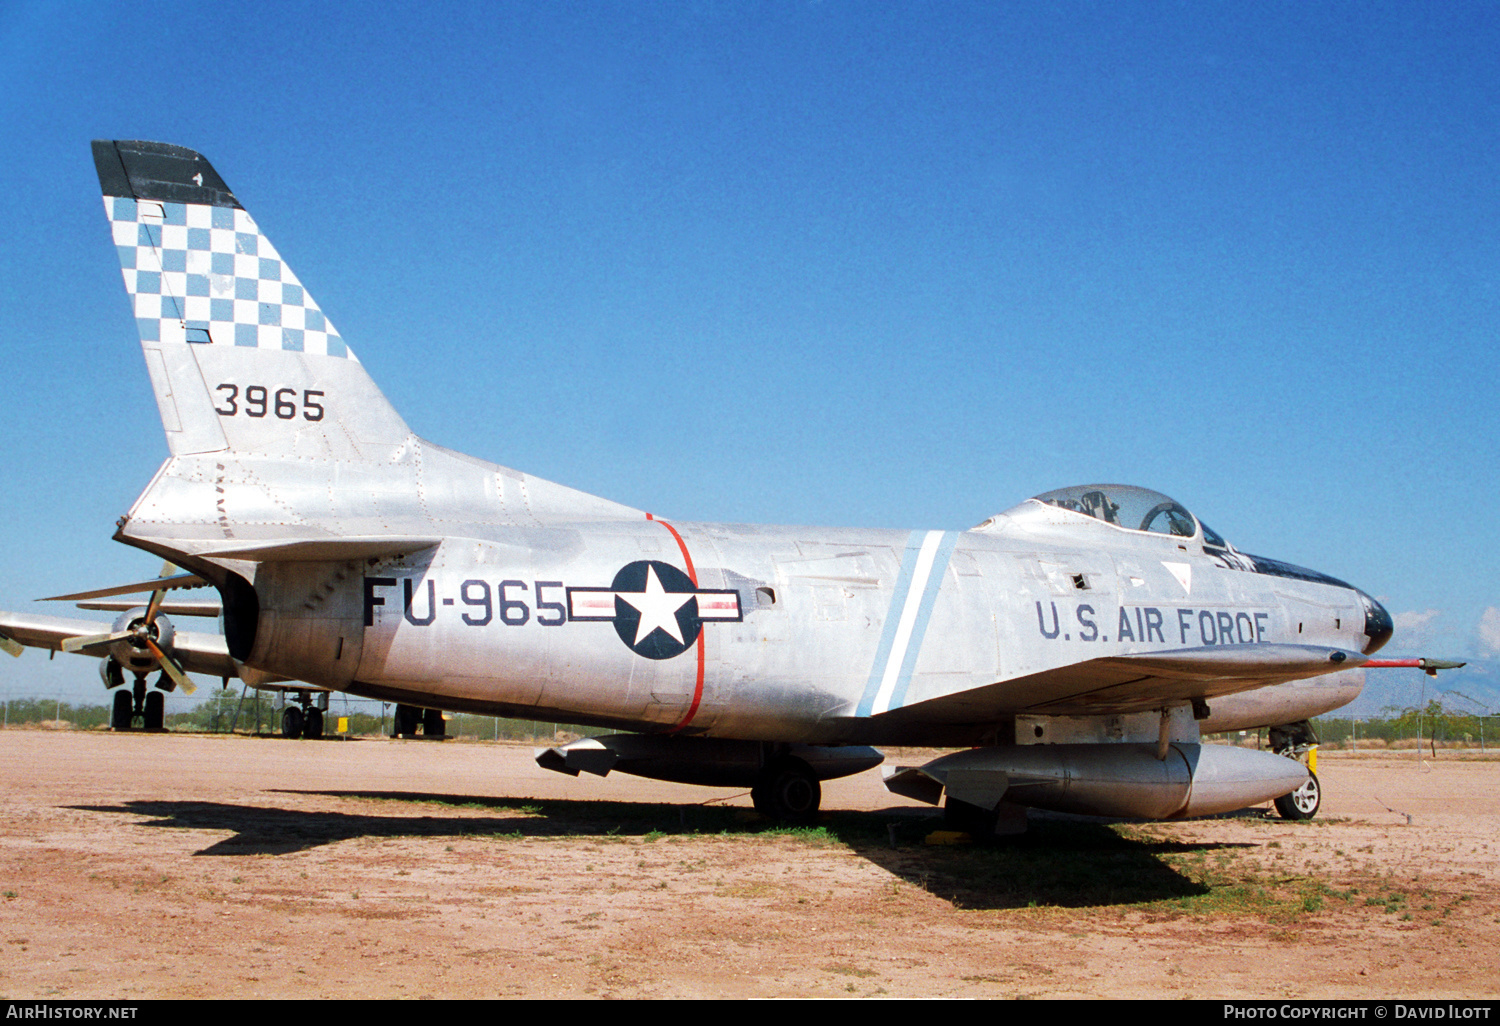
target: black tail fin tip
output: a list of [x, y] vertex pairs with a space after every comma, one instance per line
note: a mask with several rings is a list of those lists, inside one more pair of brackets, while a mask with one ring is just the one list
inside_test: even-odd
[[156, 201], [239, 208], [240, 204], [224, 181], [202, 155], [188, 148], [156, 142], [127, 140], [115, 141], [96, 140], [91, 144], [103, 195]]

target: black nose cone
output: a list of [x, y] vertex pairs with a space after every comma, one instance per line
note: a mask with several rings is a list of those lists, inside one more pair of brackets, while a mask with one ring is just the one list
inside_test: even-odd
[[1393, 620], [1387, 610], [1377, 601], [1362, 591], [1358, 591], [1365, 613], [1365, 630], [1368, 640], [1362, 651], [1367, 655], [1373, 654], [1386, 644], [1393, 634], [1394, 628]]

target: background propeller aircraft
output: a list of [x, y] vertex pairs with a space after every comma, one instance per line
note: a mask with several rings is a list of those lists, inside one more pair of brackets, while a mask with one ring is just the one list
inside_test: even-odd
[[[0, 647], [17, 656], [28, 646], [101, 657], [99, 672], [106, 688], [114, 691], [110, 728], [129, 731], [137, 721], [146, 731], [164, 728], [165, 694], [178, 690], [189, 696], [197, 690], [188, 672], [219, 676], [225, 683], [238, 676], [259, 689], [285, 692], [290, 700], [283, 710], [282, 733], [291, 736], [321, 737], [328, 691], [278, 676], [256, 673], [230, 658], [225, 637], [219, 632], [185, 632], [177, 629], [170, 617], [220, 618], [223, 609], [217, 600], [167, 600], [168, 590], [207, 587], [207, 582], [193, 574], [174, 573], [178, 569], [168, 562], [157, 579], [75, 594], [56, 596], [40, 601], [74, 601], [79, 608], [119, 612], [110, 631], [101, 634], [95, 621], [0, 612]], [[111, 596], [149, 593], [150, 597], [144, 606], [137, 600], [118, 600]], [[156, 690], [149, 689], [147, 677], [159, 671]], [[133, 686], [124, 689], [127, 671]]]
[[[1141, 488], [1098, 484], [1043, 493], [966, 531], [900, 531], [678, 522], [444, 449], [414, 435], [215, 170], [195, 151], [151, 142], [94, 142], [103, 200], [171, 454], [115, 531], [115, 539], [169, 560], [186, 573], [133, 587], [152, 596], [103, 633], [95, 625], [5, 614], [0, 631], [15, 641], [110, 657], [119, 668], [158, 667], [181, 686], [184, 669], [265, 682], [286, 679], [414, 706], [578, 722], [621, 731], [540, 752], [538, 762], [565, 773], [624, 771], [669, 780], [751, 788], [757, 808], [775, 817], [806, 820], [819, 809], [820, 782], [879, 764], [878, 745], [966, 747], [965, 751], [887, 775], [892, 791], [946, 805], [954, 819], [981, 830], [1019, 828], [1027, 807], [1160, 819], [1220, 812], [1298, 793], [1292, 812], [1316, 810], [1316, 784], [1303, 764], [1276, 754], [1199, 743], [1203, 731], [1285, 723], [1284, 748], [1295, 749], [1307, 718], [1353, 699], [1359, 686], [1315, 679], [1366, 664], [1393, 632], [1388, 612], [1362, 590], [1318, 572], [1239, 552], [1177, 501]], [[223, 635], [173, 634], [165, 591], [192, 583], [216, 588]], [[62, 598], [103, 598], [131, 587]]]

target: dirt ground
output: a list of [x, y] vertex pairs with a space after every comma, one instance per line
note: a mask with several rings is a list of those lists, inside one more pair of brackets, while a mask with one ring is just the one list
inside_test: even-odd
[[822, 827], [803, 831], [771, 830], [750, 811], [748, 796], [620, 776], [570, 778], [536, 768], [528, 745], [370, 740], [343, 742], [34, 730], [0, 731], [0, 996], [11, 998], [767, 997], [1480, 998], [1500, 996], [1500, 762], [1398, 754], [1323, 757], [1324, 811], [1313, 823], [1287, 823], [1256, 810], [1213, 820], [1168, 824], [1117, 824], [1035, 815], [1027, 838], [989, 849], [924, 843], [939, 824], [929, 808], [886, 793], [876, 771], [826, 785]]

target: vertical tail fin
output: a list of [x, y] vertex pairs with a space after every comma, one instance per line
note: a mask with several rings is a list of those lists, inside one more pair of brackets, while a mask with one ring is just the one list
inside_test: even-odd
[[161, 143], [134, 141], [94, 141], [93, 150], [105, 206], [172, 455], [225, 450], [283, 456], [372, 459], [405, 441], [410, 431], [365, 372], [322, 311], [207, 160], [193, 150]]

